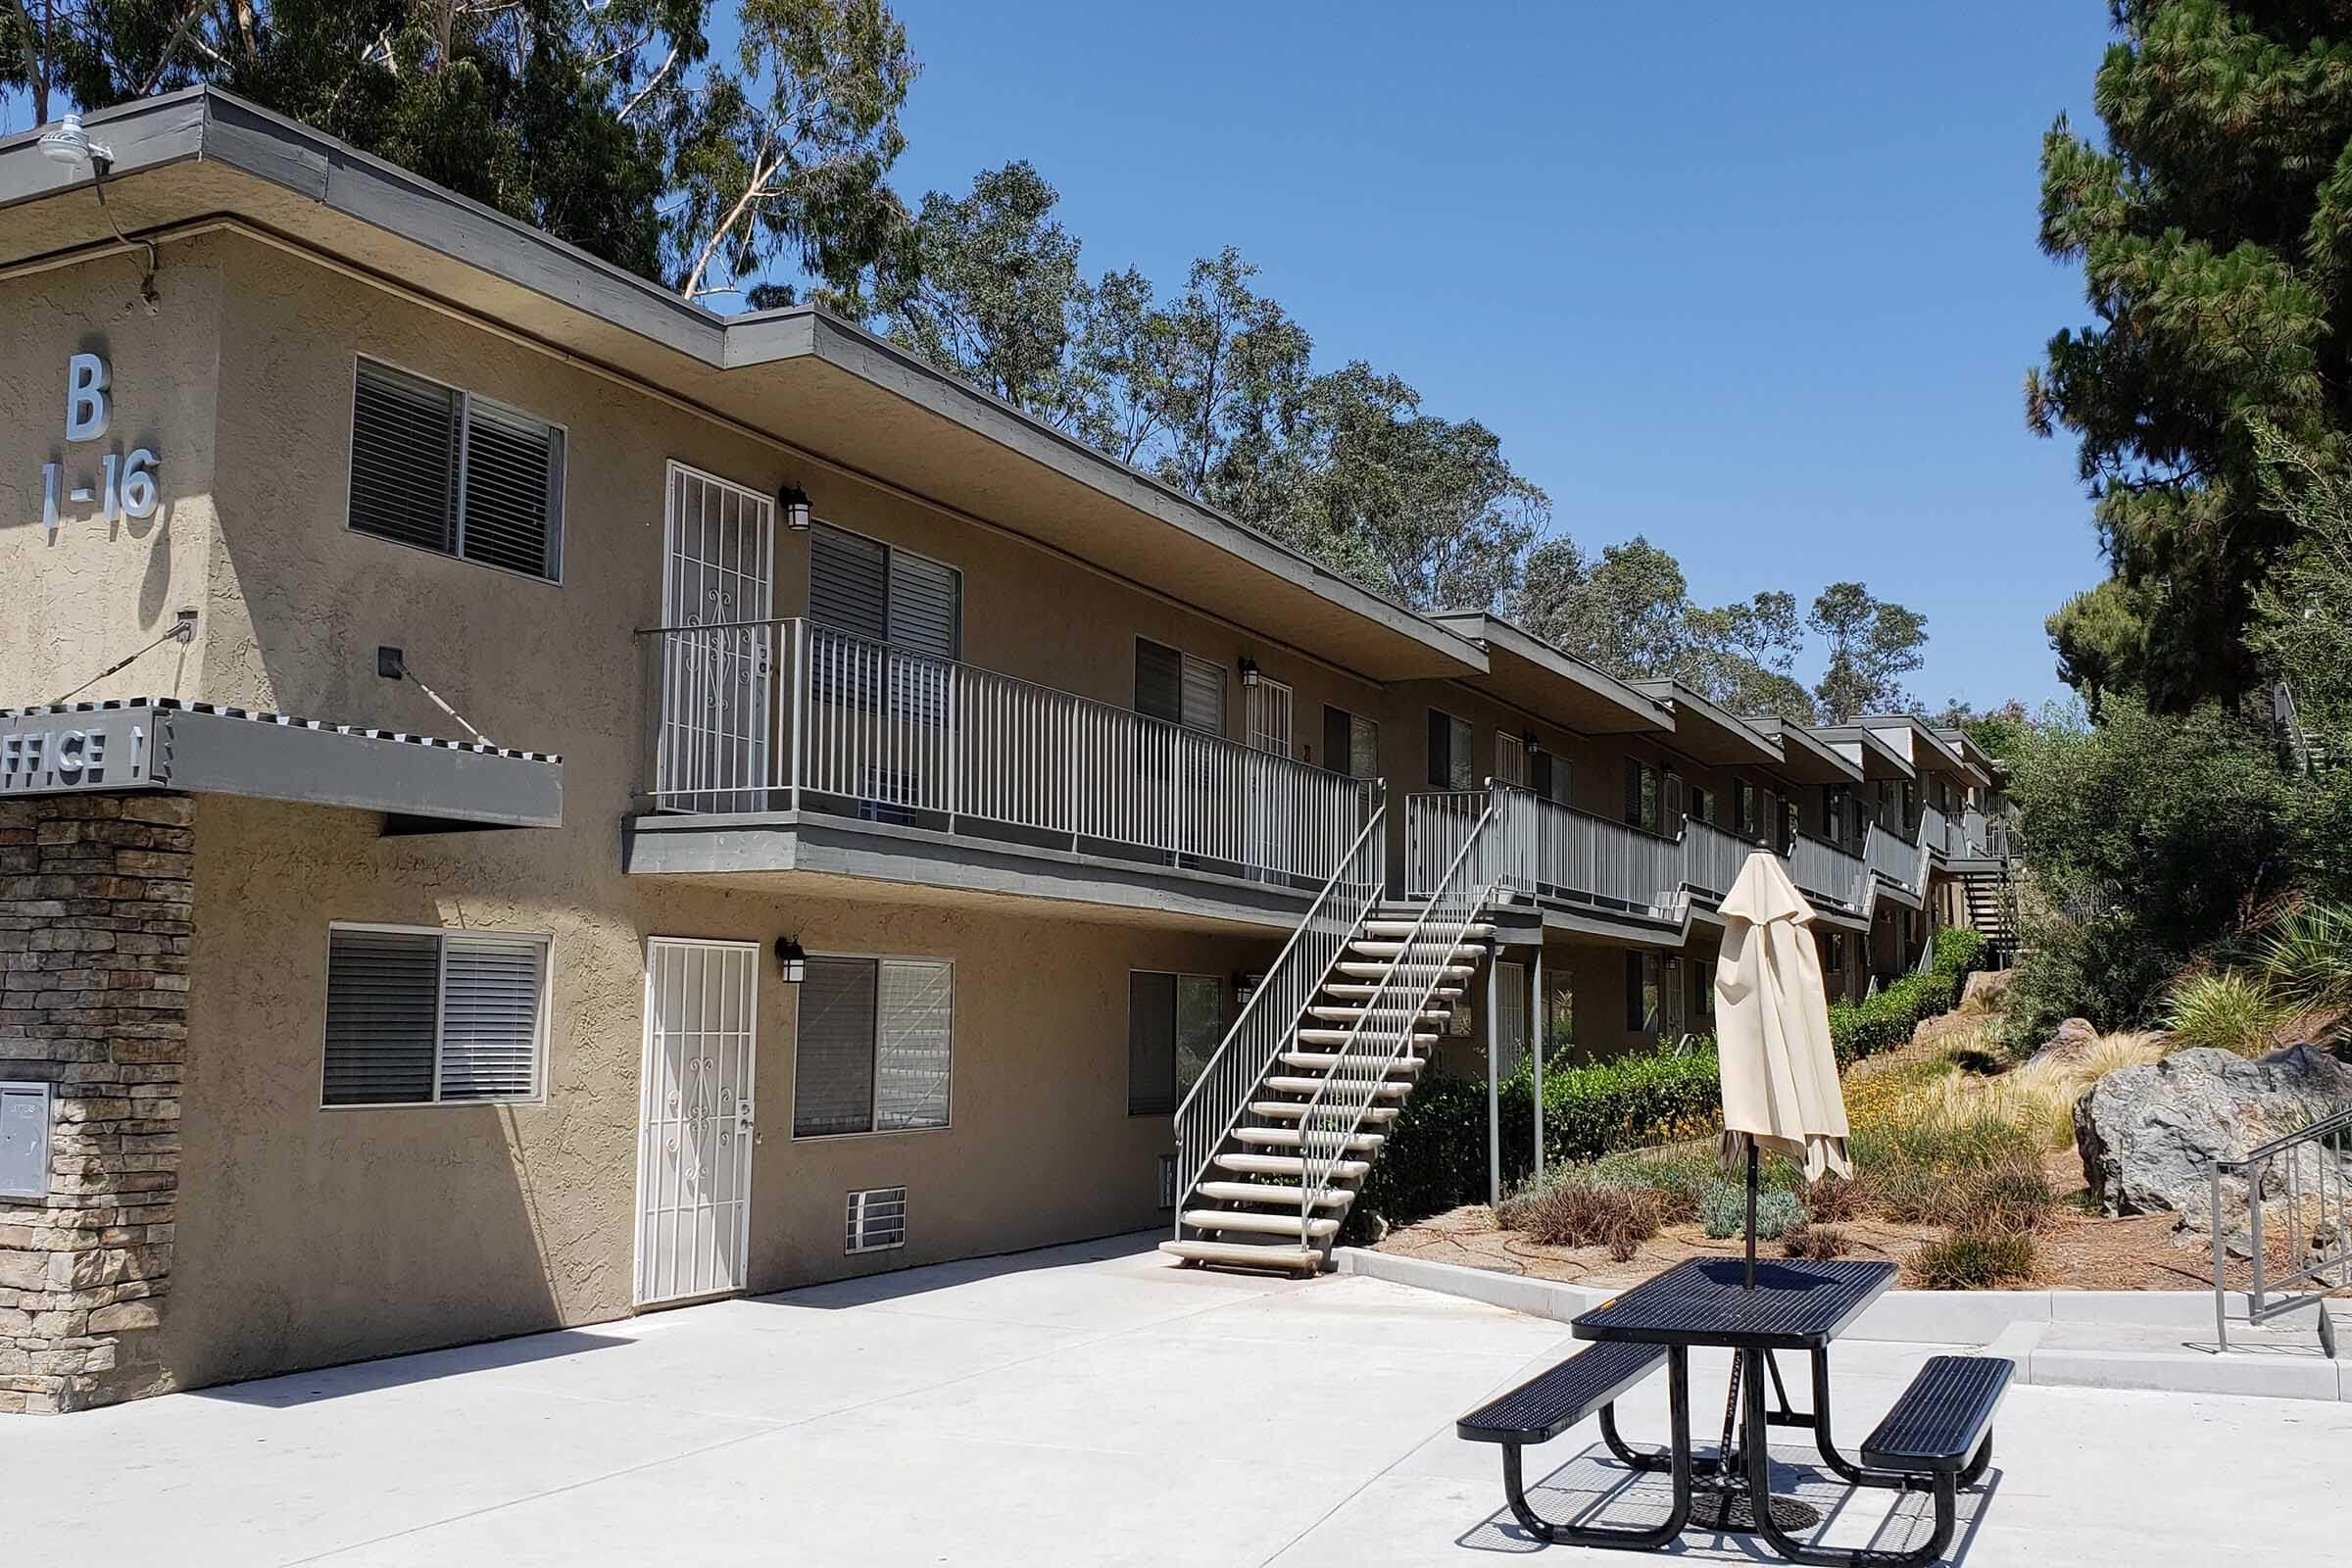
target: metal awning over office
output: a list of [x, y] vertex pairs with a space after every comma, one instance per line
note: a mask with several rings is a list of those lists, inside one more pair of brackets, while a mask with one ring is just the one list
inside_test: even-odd
[[136, 699], [0, 710], [0, 797], [151, 789], [224, 795], [381, 811], [418, 826], [553, 827], [562, 825], [562, 759], [468, 742], [328, 724], [317, 720], [161, 698]]

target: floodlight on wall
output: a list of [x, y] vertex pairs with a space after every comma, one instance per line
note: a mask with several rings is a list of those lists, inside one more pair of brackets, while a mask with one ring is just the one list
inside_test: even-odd
[[775, 953], [780, 965], [782, 978], [788, 984], [799, 984], [805, 981], [807, 964], [806, 953], [796, 937], [779, 938], [775, 946]]
[[155, 280], [161, 263], [155, 244], [148, 240], [131, 241], [116, 220], [105, 197], [105, 181], [115, 160], [111, 146], [91, 140], [77, 113], [67, 113], [57, 125], [40, 137], [38, 145], [43, 157], [77, 171], [85, 167], [91, 172], [93, 189], [111, 229], [126, 249], [144, 250], [144, 264], [139, 294], [150, 315], [158, 313], [160, 299]]
[[90, 140], [78, 113], [68, 113], [56, 127], [42, 135], [38, 144], [42, 155], [52, 161], [76, 167], [87, 165], [100, 176], [108, 172], [115, 158], [110, 147]]
[[777, 502], [782, 514], [785, 527], [793, 532], [806, 532], [811, 527], [811, 512], [809, 499], [806, 491], [797, 484], [788, 484], [777, 494]]

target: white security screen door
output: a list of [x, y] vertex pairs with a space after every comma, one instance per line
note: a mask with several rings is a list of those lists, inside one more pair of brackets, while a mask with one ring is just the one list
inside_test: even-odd
[[[1248, 796], [1251, 833], [1251, 858], [1257, 869], [1287, 869], [1291, 864], [1286, 836], [1297, 820], [1297, 786], [1289, 769], [1260, 764], [1251, 768]], [[1288, 760], [1293, 754], [1294, 690], [1291, 686], [1260, 677], [1245, 684], [1249, 745], [1255, 753]]]
[[648, 943], [645, 1038], [639, 1161], [635, 1298], [639, 1305], [739, 1290], [746, 1284], [756, 1053], [757, 975], [761, 951], [758, 944], [654, 938]]
[[659, 796], [667, 808], [706, 811], [760, 808], [770, 783], [770, 699], [777, 630], [772, 625], [773, 502], [763, 495], [673, 462], [666, 467], [664, 607], [663, 689]]

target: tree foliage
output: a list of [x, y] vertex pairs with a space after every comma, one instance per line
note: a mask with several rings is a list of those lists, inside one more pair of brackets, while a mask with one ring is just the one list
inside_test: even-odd
[[2172, 711], [2241, 693], [2260, 673], [2247, 634], [2258, 586], [2293, 543], [2293, 524], [2258, 480], [2257, 418], [2333, 462], [2341, 455], [2351, 389], [2346, 276], [2352, 242], [2352, 4], [2328, 0], [2113, 0], [2119, 38], [2098, 72], [2094, 98], [2107, 145], [2075, 136], [2062, 116], [2043, 142], [2040, 242], [2050, 255], [2082, 264], [2092, 323], [2057, 333], [2027, 384], [2027, 420], [2038, 432], [2072, 431], [2118, 586], [2075, 600], [2050, 621], [2063, 671], [2086, 696], [2123, 690]]
[[1828, 664], [1812, 695], [1824, 719], [1840, 723], [1862, 713], [1906, 710], [1916, 705], [1902, 684], [1902, 676], [1922, 666], [1926, 616], [1896, 604], [1874, 597], [1861, 582], [1840, 582], [1828, 585], [1815, 600], [1807, 624], [1828, 643]]

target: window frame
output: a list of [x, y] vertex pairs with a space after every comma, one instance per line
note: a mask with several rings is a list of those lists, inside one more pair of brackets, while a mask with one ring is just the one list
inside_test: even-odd
[[881, 979], [878, 965], [893, 962], [945, 965], [949, 972], [950, 1029], [947, 1117], [936, 1126], [883, 1128], [875, 1124], [857, 1131], [803, 1133], [796, 1127], [802, 1059], [799, 988], [795, 986], [792, 1048], [792, 1083], [785, 1113], [789, 1143], [826, 1144], [843, 1141], [936, 1134], [954, 1131], [956, 1095], [953, 1084], [959, 1027], [956, 1021], [957, 986], [956, 960], [949, 956], [915, 954], [810, 950], [805, 954], [805, 958], [871, 961], [877, 965], [874, 1033], [870, 1071], [874, 1088], [869, 1102], [869, 1120], [878, 1121], [881, 1106], [880, 1084]]
[[[1182, 1013], [1181, 985], [1186, 980], [1204, 981], [1215, 987], [1217, 998], [1218, 1040], [1210, 1052], [1210, 1060], [1231, 1026], [1229, 1019], [1233, 1009], [1233, 989], [1228, 976], [1178, 969], [1166, 970], [1130, 966], [1127, 971], [1127, 1039], [1130, 1055], [1126, 1114], [1132, 1118], [1172, 1116], [1182, 1105], [1186, 1095], [1178, 1090], [1178, 1060], [1182, 1052], [1182, 1040], [1176, 1027]], [[1134, 1017], [1134, 981], [1138, 975], [1166, 976], [1171, 980], [1170, 1052], [1169, 1099], [1164, 1108], [1155, 1105], [1137, 1108], [1133, 1068]]]
[[[1436, 771], [1440, 760], [1433, 747], [1424, 770], [1431, 790], [1447, 793], [1463, 793], [1476, 790], [1479, 786], [1477, 760], [1477, 724], [1450, 710], [1431, 705], [1427, 710], [1430, 722], [1426, 725], [1425, 734], [1434, 733], [1437, 720], [1443, 718], [1446, 723], [1447, 744], [1445, 756], [1446, 777], [1441, 782]], [[1463, 741], [1469, 783], [1455, 783], [1453, 742], [1458, 732]]]
[[[1231, 710], [1231, 682], [1224, 664], [1201, 657], [1177, 644], [1136, 632], [1130, 665], [1129, 710], [1152, 722], [1169, 723], [1197, 734], [1230, 740]], [[1146, 711], [1140, 708], [1141, 688], [1135, 677], [1141, 674], [1141, 654], [1146, 645], [1177, 656], [1178, 717], [1172, 719]], [[1184, 715], [1185, 675], [1192, 664], [1217, 670], [1219, 691], [1216, 727], [1196, 723]]]
[[[1376, 781], [1381, 778], [1380, 736], [1381, 725], [1378, 719], [1332, 703], [1324, 703], [1322, 707], [1324, 731], [1325, 768], [1362, 782]], [[1357, 773], [1354, 767], [1354, 737], [1359, 724], [1369, 731], [1373, 771], [1369, 773]], [[1332, 721], [1335, 715], [1345, 720], [1350, 742], [1346, 755], [1336, 759], [1329, 756]]]
[[[330, 919], [327, 923], [327, 969], [322, 977], [318, 1110], [335, 1112], [510, 1105], [538, 1105], [547, 1103], [556, 964], [552, 932], [520, 931], [481, 927], [448, 927]], [[331, 974], [333, 934], [340, 931], [437, 938], [434, 1015], [433, 1098], [427, 1100], [329, 1102], [325, 1097], [326, 1057], [326, 1003]], [[533, 1093], [528, 1096], [506, 1096], [454, 1100], [441, 1098], [449, 936], [455, 935], [539, 944], [540, 952], [539, 997], [533, 1038]]]
[[[416, 370], [390, 359], [354, 351], [347, 415], [345, 464], [346, 470], [345, 532], [357, 537], [501, 573], [516, 579], [562, 588], [568, 557], [567, 518], [570, 490], [568, 468], [572, 448], [569, 425], [504, 400], [476, 393], [463, 386]], [[453, 475], [455, 549], [445, 551], [352, 526], [356, 480], [356, 443], [360, 368], [367, 364], [441, 388], [458, 396], [459, 440]], [[556, 568], [553, 574], [539, 574], [463, 555], [466, 451], [470, 441], [466, 409], [473, 401], [547, 426], [562, 436], [562, 455], [557, 473], [558, 498], [552, 531]]]
[[883, 635], [879, 644], [910, 659], [936, 660], [939, 656], [904, 647], [891, 636], [893, 586], [892, 563], [901, 554], [951, 573], [956, 581], [954, 650], [945, 662], [963, 663], [965, 620], [965, 569], [947, 560], [903, 547], [890, 540], [811, 514], [811, 542], [803, 594], [804, 613], [812, 625], [822, 625], [834, 635], [867, 641], [858, 634], [818, 621], [813, 613], [815, 589], [813, 528], [822, 527], [878, 546], [883, 551], [882, 577], [884, 600], [882, 607]]

